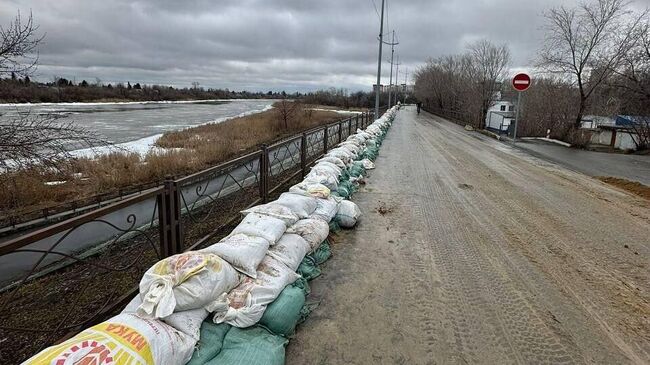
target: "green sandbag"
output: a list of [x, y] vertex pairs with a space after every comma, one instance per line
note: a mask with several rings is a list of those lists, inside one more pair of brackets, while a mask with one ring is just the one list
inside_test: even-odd
[[343, 183], [339, 184], [339, 185], [337, 189], [337, 195], [344, 198], [349, 199], [352, 193], [348, 186]]
[[284, 365], [285, 361], [285, 347], [288, 342], [286, 338], [274, 335], [264, 328], [260, 326], [255, 326], [244, 329], [234, 327], [226, 334], [221, 352], [214, 358], [205, 365]]
[[314, 259], [315, 263], [319, 265], [323, 263], [329, 259], [331, 255], [331, 248], [328, 241], [326, 239], [311, 255]]
[[362, 163], [358, 161], [356, 161], [349, 167], [348, 171], [351, 177], [358, 177], [366, 173]]
[[307, 280], [312, 280], [317, 277], [321, 275], [321, 271], [316, 263], [314, 258], [308, 255], [303, 260], [297, 270], [300, 275]]
[[186, 364], [191, 365], [201, 365], [211, 360], [218, 355], [222, 348], [224, 338], [231, 327], [230, 325], [224, 323], [216, 324], [212, 322], [211, 317], [201, 323], [200, 334], [200, 339], [189, 362]]
[[305, 296], [309, 295], [311, 291], [310, 288], [309, 284], [307, 279], [303, 277], [300, 277], [291, 285], [302, 290]]
[[301, 313], [302, 309], [305, 304], [305, 295], [301, 289], [293, 286], [287, 286], [280, 294], [266, 309], [259, 323], [261, 325], [265, 327], [275, 334], [287, 337], [293, 334], [296, 326], [302, 317]]
[[335, 233], [340, 231], [341, 229], [341, 228], [338, 223], [333, 219], [328, 223], [329, 227], [329, 231]]

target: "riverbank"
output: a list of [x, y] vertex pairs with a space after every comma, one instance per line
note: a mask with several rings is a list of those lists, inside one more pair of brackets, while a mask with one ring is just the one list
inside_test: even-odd
[[80, 201], [79, 206], [83, 205], [84, 200], [101, 194], [103, 199], [137, 190], [141, 187], [159, 184], [168, 176], [177, 177], [196, 172], [247, 152], [261, 144], [270, 142], [342, 117], [341, 112], [299, 108], [286, 121], [280, 118], [277, 108], [253, 114], [167, 133], [147, 139], [149, 145], [140, 150], [112, 150], [80, 155], [58, 171], [41, 168], [33, 168], [0, 176], [0, 182], [7, 188], [0, 190], [0, 218], [21, 217], [32, 214], [40, 214], [46, 208], [51, 215], [65, 202]]

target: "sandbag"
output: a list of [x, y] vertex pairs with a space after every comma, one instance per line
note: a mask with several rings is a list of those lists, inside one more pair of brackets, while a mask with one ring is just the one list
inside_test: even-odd
[[305, 296], [303, 291], [299, 288], [292, 286], [287, 286], [281, 293], [276, 300], [271, 303], [267, 308], [260, 321], [260, 325], [265, 327], [273, 333], [277, 335], [285, 336], [289, 336], [293, 334], [296, 326], [299, 322], [301, 318], [302, 310], [305, 304]]
[[327, 261], [331, 256], [331, 248], [329, 242], [326, 240], [322, 242], [322, 244], [310, 255], [314, 260], [314, 262], [318, 265], [320, 265]]
[[190, 337], [178, 331], [159, 320], [141, 318], [133, 314], [120, 314], [110, 319], [85, 330], [68, 340], [45, 349], [22, 364], [35, 365], [56, 364], [154, 364], [183, 365], [189, 360], [192, 354], [196, 341]]
[[271, 202], [266, 204], [254, 206], [241, 212], [244, 216], [250, 213], [255, 213], [272, 217], [279, 219], [285, 222], [287, 227], [295, 223], [300, 218], [288, 208], [275, 202]]
[[142, 303], [135, 312], [140, 316], [147, 318], [161, 318], [169, 316], [175, 311], [182, 311], [201, 308], [205, 308], [210, 312], [212, 306], [225, 300], [225, 295], [241, 281], [239, 275], [232, 266], [215, 254], [191, 251], [163, 259], [146, 271], [141, 280], [139, 286]]
[[289, 208], [302, 219], [306, 218], [314, 212], [317, 206], [317, 198], [310, 197], [292, 193], [282, 193], [276, 201], [277, 203]]
[[327, 223], [319, 219], [301, 219], [295, 224], [287, 229], [287, 233], [293, 233], [299, 235], [308, 242], [312, 250], [317, 248], [327, 237], [329, 233], [329, 227]]
[[328, 198], [330, 194], [330, 189], [324, 185], [319, 183], [315, 183], [304, 181], [289, 188], [289, 192], [292, 193], [309, 197], [320, 198]]
[[344, 200], [339, 203], [338, 211], [335, 217], [336, 220], [339, 225], [344, 228], [351, 228], [355, 226], [361, 214], [359, 207], [354, 203], [348, 200]]
[[362, 159], [361, 162], [365, 170], [375, 169], [375, 165], [371, 160], [367, 159]]
[[330, 172], [335, 173], [337, 177], [341, 175], [343, 169], [337, 166], [336, 164], [324, 161], [320, 161], [312, 168], [317, 170], [319, 169], [323, 169]]
[[338, 186], [338, 174], [336, 174], [321, 168], [322, 169], [313, 169], [305, 176], [304, 181], [319, 183], [324, 185], [331, 190], [336, 190]]
[[285, 361], [285, 347], [288, 342], [286, 338], [274, 335], [267, 330], [258, 326], [250, 328], [243, 329], [232, 327], [225, 336], [221, 352], [212, 360], [205, 365], [284, 365]]
[[318, 265], [315, 260], [312, 256], [308, 255], [303, 260], [297, 269], [297, 273], [301, 275], [304, 279], [308, 280], [312, 280], [321, 275], [321, 271]]
[[245, 234], [231, 234], [217, 243], [199, 251], [209, 253], [215, 254], [228, 262], [238, 271], [248, 276], [255, 278], [258, 266], [265, 256], [268, 250], [270, 245], [269, 241], [261, 237], [249, 236]]
[[200, 339], [198, 342], [190, 360], [186, 365], [202, 365], [213, 359], [217, 355], [220, 353], [223, 346], [224, 339], [227, 333], [231, 328], [231, 326], [227, 324], [216, 324], [211, 321], [203, 321], [200, 328]]
[[317, 163], [322, 162], [327, 162], [332, 163], [339, 167], [339, 168], [344, 169], [346, 168], [346, 164], [339, 158], [331, 156], [326, 156], [316, 161]]
[[277, 298], [281, 291], [288, 285], [294, 282], [299, 276], [298, 274], [271, 256], [267, 255], [259, 266], [256, 280], [248, 277], [243, 282], [229, 293], [227, 297], [227, 304], [214, 309], [215, 313], [213, 319], [215, 323], [227, 323], [235, 327], [245, 328], [256, 324], [262, 316], [267, 305]]
[[[329, 222], [335, 216], [338, 210], [338, 200], [333, 197], [329, 197], [328, 199], [318, 199], [318, 203], [317, 208], [311, 216], [310, 214], [310, 218], [324, 220], [322, 221]], [[339, 185], [339, 191], [341, 188]]]
[[239, 225], [232, 230], [231, 235], [240, 234], [244, 234], [250, 236], [265, 238], [269, 243], [271, 245], [275, 244], [284, 233], [287, 227], [284, 221], [280, 219], [256, 213], [248, 213]]
[[[200, 331], [201, 325], [210, 313], [204, 308], [200, 308], [184, 311], [176, 312], [166, 317], [160, 319], [166, 324], [198, 341], [200, 337]], [[121, 314], [137, 314], [137, 309], [142, 303], [141, 297], [136, 295], [122, 311]]]
[[299, 235], [295, 234], [287, 233], [278, 241], [278, 243], [269, 250], [268, 254], [285, 265], [293, 271], [295, 271], [304, 257], [311, 249], [309, 243]]

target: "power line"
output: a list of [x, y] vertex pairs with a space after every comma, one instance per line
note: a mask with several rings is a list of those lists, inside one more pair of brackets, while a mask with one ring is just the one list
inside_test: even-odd
[[377, 8], [374, 0], [371, 0], [372, 3], [376, 13], [379, 18], [380, 16], [379, 12]]

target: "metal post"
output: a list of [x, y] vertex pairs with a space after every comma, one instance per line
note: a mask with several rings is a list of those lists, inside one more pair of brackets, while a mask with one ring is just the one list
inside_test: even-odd
[[379, 42], [378, 66], [377, 77], [376, 89], [375, 106], [375, 115], [377, 115], [379, 110], [380, 99], [381, 71], [382, 55], [383, 37], [384, 10], [384, 6], [385, 0], [382, 0], [381, 9], [380, 23]]
[[160, 235], [160, 258], [164, 258], [182, 252], [183, 237], [182, 230], [181, 217], [180, 194], [178, 188], [177, 183], [170, 179], [166, 179], [164, 183], [162, 193], [157, 196], [158, 206], [159, 233]]
[[392, 80], [393, 68], [394, 52], [395, 36], [395, 32], [393, 29], [392, 33], [391, 52], [391, 59], [390, 63], [391, 65], [389, 82], [388, 99], [388, 108], [392, 107], [391, 106], [392, 100]]
[[304, 178], [306, 176], [307, 172], [307, 134], [303, 132], [301, 139], [301, 143], [300, 160], [302, 177]]
[[269, 181], [268, 183], [269, 175], [269, 162], [267, 145], [263, 144], [261, 147], [261, 152], [259, 166], [260, 173], [259, 186], [260, 198], [263, 204], [264, 203], [268, 202], [268, 191]]
[[[348, 133], [348, 137], [352, 135], [353, 134], [352, 123], [352, 118], [350, 118], [348, 127], [349, 127]], [[357, 114], [355, 118], [355, 119], [357, 122], [359, 118], [359, 114]], [[353, 130], [356, 132], [356, 129]]]
[[338, 126], [338, 143], [341, 143], [342, 141], [342, 121], [339, 121]]
[[329, 126], [326, 126], [323, 133], [324, 137], [323, 144], [323, 154], [326, 154], [328, 150], [328, 134]]
[[513, 142], [516, 142], [517, 132], [517, 128], [519, 117], [520, 110], [521, 104], [521, 98], [522, 92], [518, 92], [518, 99], [517, 103], [515, 121], [513, 135]]

